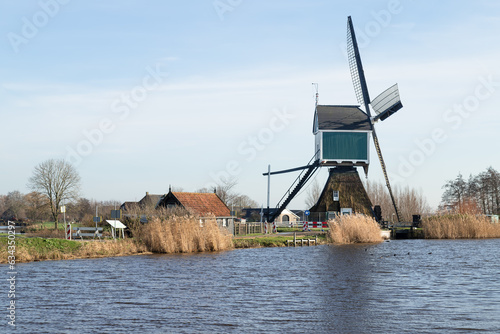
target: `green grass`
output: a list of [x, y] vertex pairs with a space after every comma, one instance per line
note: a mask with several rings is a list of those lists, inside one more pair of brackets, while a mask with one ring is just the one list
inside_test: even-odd
[[[293, 236], [268, 236], [262, 237], [252, 239], [250, 238], [234, 238], [233, 243], [235, 248], [246, 248], [269, 247], [283, 247], [287, 246], [287, 240], [293, 240]], [[326, 235], [318, 235], [318, 244], [326, 241]], [[297, 239], [314, 239], [314, 237], [298, 236]]]
[[[16, 249], [23, 248], [30, 253], [47, 254], [55, 250], [66, 253], [72, 253], [78, 250], [81, 246], [80, 242], [62, 239], [26, 238], [17, 236], [15, 240]], [[6, 238], [0, 238], [0, 247], [6, 248], [8, 239]]]
[[266, 247], [281, 247], [286, 246], [286, 240], [290, 239], [289, 237], [285, 237], [281, 236], [282, 237], [263, 237], [251, 239], [250, 238], [240, 239], [233, 239], [233, 243], [235, 248], [243, 248]]
[[[35, 225], [42, 229], [54, 229], [55, 223], [56, 222], [38, 222], [27, 226], [27, 228], [30, 228]], [[62, 221], [58, 222], [58, 228], [59, 230], [63, 230], [66, 228], [64, 222], [60, 222]]]
[[277, 232], [281, 233], [286, 232], [298, 232], [302, 231], [302, 228], [298, 228], [282, 227], [277, 227]]
[[[301, 232], [303, 231], [302, 227], [298, 228], [282, 227], [278, 227], [277, 230], [278, 233], [289, 232]], [[318, 232], [325, 231], [329, 230], [329, 228], [311, 228], [307, 230]]]

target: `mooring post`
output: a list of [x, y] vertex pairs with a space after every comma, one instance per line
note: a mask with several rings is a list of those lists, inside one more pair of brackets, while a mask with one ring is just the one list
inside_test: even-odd
[[296, 245], [296, 232], [294, 232], [294, 241], [293, 239], [294, 243], [294, 248]]

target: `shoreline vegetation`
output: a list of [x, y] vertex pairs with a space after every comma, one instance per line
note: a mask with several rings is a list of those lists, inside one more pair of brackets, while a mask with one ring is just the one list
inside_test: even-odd
[[[171, 216], [167, 218], [156, 218], [146, 225], [135, 225], [131, 226], [132, 238], [112, 240], [65, 240], [60, 237], [61, 231], [51, 232], [45, 229], [38, 233], [28, 233], [32, 237], [16, 236], [16, 263], [37, 261], [92, 258], [135, 255], [189, 253], [223, 251], [237, 248], [286, 247], [289, 240], [293, 240], [293, 234], [283, 235], [254, 235], [233, 237], [227, 230], [218, 228], [215, 219], [205, 221], [202, 226], [197, 218], [190, 216]], [[422, 229], [426, 239], [457, 239], [500, 238], [500, 223], [491, 223], [488, 217], [471, 214], [452, 214], [423, 218]], [[351, 215], [338, 218], [329, 222], [330, 229], [325, 232], [309, 232], [310, 236], [299, 233], [300, 237], [306, 239], [316, 236], [319, 244], [379, 243], [383, 241], [378, 224], [372, 218], [361, 215]], [[0, 238], [0, 264], [7, 264], [8, 252], [8, 238]]]
[[335, 243], [341, 244], [364, 243], [378, 243], [383, 241], [381, 230], [378, 223], [371, 217], [360, 215], [345, 215], [337, 218], [329, 223], [330, 228], [328, 235], [330, 240]]
[[496, 238], [500, 238], [500, 223], [492, 223], [490, 217], [472, 213], [466, 213], [462, 214], [452, 214], [437, 216], [425, 217], [422, 222], [422, 227], [425, 238], [430, 239], [475, 239]]

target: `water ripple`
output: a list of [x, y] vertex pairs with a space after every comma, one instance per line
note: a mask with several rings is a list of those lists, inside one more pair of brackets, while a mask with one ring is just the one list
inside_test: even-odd
[[54, 333], [115, 333], [123, 330], [145, 333], [274, 333], [345, 333], [383, 333], [500, 332], [500, 283], [497, 279], [500, 264], [494, 257], [500, 247], [500, 239], [485, 240], [408, 240], [372, 245], [322, 246], [312, 247], [247, 249], [209, 254], [135, 256], [129, 257], [38, 262], [18, 265], [17, 300], [17, 330], [21, 332]]

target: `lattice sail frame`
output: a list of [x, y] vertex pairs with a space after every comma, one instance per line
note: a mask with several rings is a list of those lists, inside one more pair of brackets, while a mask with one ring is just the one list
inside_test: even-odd
[[353, 39], [351, 33], [350, 27], [348, 21], [347, 30], [347, 53], [350, 71], [354, 89], [358, 103], [364, 107], [365, 103], [363, 96], [363, 91], [356, 58]]

